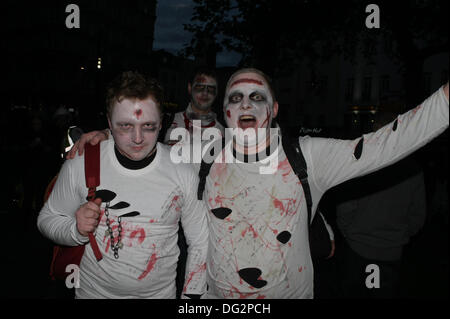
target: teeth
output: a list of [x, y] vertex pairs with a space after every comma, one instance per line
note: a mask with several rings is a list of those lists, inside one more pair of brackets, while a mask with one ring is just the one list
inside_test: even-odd
[[240, 117], [240, 120], [253, 120], [255, 119], [254, 116], [246, 115], [244, 115]]

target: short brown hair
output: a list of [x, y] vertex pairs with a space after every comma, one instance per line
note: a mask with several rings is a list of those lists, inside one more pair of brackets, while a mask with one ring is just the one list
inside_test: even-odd
[[163, 104], [163, 88], [158, 82], [158, 81], [152, 78], [147, 78], [136, 71], [127, 71], [122, 73], [111, 82], [107, 89], [106, 100], [107, 117], [111, 117], [112, 110], [114, 103], [121, 102], [124, 98], [143, 100], [151, 96], [154, 99], [160, 115], [162, 115], [161, 105]]

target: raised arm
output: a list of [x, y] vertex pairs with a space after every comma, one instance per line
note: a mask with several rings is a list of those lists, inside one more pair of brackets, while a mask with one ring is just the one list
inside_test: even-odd
[[421, 147], [443, 132], [448, 127], [449, 119], [448, 82], [420, 105], [410, 111], [398, 116], [396, 120], [374, 132], [353, 140], [344, 140], [304, 137], [300, 139], [300, 145], [305, 151], [308, 169], [318, 189], [324, 192], [328, 189], [350, 179], [367, 174], [392, 164], [405, 157]]

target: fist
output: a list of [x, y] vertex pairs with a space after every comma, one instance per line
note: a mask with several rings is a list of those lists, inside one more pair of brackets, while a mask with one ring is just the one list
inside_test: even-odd
[[77, 229], [80, 234], [87, 237], [89, 233], [94, 232], [98, 225], [99, 221], [101, 201], [101, 198], [96, 198], [94, 201], [90, 201], [82, 205], [75, 213]]

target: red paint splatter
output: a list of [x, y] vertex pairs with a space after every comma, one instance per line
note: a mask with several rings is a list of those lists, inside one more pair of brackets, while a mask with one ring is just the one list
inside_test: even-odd
[[226, 114], [228, 118], [231, 118], [231, 115], [230, 110], [227, 110]]
[[283, 212], [286, 212], [286, 210], [283, 204], [279, 199], [275, 198], [273, 199], [274, 207], [278, 209], [279, 209]]
[[217, 195], [215, 199], [216, 204], [220, 204], [218, 205], [222, 206], [222, 199], [223, 201], [224, 197], [222, 197], [218, 195]]
[[150, 219], [149, 223], [153, 223], [157, 221], [154, 219]]
[[418, 106], [414, 108], [411, 112], [414, 116], [417, 112], [418, 111], [421, 109], [422, 105], [418, 105]]
[[251, 231], [253, 234], [253, 238], [257, 238], [258, 237], [258, 233], [255, 230], [252, 225], [248, 225], [250, 226], [248, 227], [241, 232], [242, 237], [244, 237], [247, 232], [247, 231]]
[[302, 266], [300, 267], [299, 267], [298, 271], [301, 272], [302, 272], [303, 268]]
[[138, 234], [138, 241], [141, 245], [144, 240], [146, 235], [146, 234], [143, 228], [140, 228], [140, 229], [133, 231], [129, 236], [131, 240], [135, 238]]
[[183, 292], [186, 292], [187, 287], [192, 280], [195, 274], [205, 271], [206, 271], [206, 263], [202, 263], [204, 264], [198, 266], [195, 270], [190, 273], [189, 276], [186, 281], [185, 286], [183, 290]]
[[232, 86], [231, 84], [230, 88], [234, 86], [235, 85], [242, 83], [248, 83], [260, 85], [262, 86], [263, 85], [262, 81], [256, 80], [255, 79], [243, 78], [244, 79], [240, 79], [232, 83]]
[[288, 181], [287, 178], [290, 174], [292, 170], [292, 168], [289, 163], [287, 157], [286, 159], [279, 163], [277, 169], [281, 171], [283, 181], [286, 183]]
[[169, 208], [170, 209], [174, 208], [176, 212], [180, 212], [181, 208], [181, 206], [178, 201], [180, 198], [180, 196], [179, 195], [175, 195], [172, 200], [170, 205]]
[[134, 114], [135, 114], [136, 118], [139, 119], [142, 114], [142, 110], [141, 109], [137, 109], [139, 110], [136, 110]]
[[157, 259], [156, 253], [153, 253], [149, 260], [146, 270], [138, 277], [138, 280], [141, 280], [147, 276], [152, 270], [153, 269], [156, 262], [158, 258]]
[[267, 110], [267, 115], [265, 120], [260, 127], [263, 128], [266, 123], [268, 123], [270, 117], [270, 113], [268, 108]]

